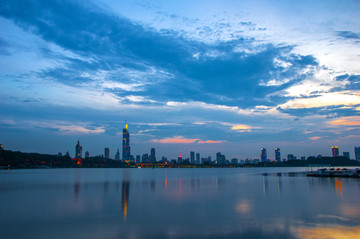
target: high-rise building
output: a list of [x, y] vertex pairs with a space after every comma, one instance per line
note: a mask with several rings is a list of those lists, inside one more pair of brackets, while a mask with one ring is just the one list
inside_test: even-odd
[[88, 159], [90, 158], [90, 155], [88, 151], [86, 151], [85, 154], [85, 158]]
[[196, 153], [196, 164], [200, 164], [200, 153]]
[[224, 165], [226, 160], [225, 155], [222, 155], [219, 151], [217, 154], [216, 152], [216, 158], [217, 164], [222, 165], [223, 163]]
[[355, 156], [355, 160], [360, 161], [360, 147], [356, 147], [354, 148]]
[[350, 159], [350, 153], [348, 152], [343, 152], [343, 156], [349, 159]]
[[115, 160], [120, 160], [120, 154], [119, 149], [118, 147], [117, 152], [115, 155]]
[[136, 155], [136, 163], [140, 163], [140, 155]]
[[155, 148], [151, 148], [150, 157], [150, 161], [153, 163], [157, 162], [156, 161], [155, 150]]
[[105, 148], [104, 151], [105, 158], [108, 159], [110, 158], [110, 152], [109, 148]]
[[122, 155], [123, 161], [125, 161], [129, 162], [130, 160], [130, 137], [128, 129], [128, 125], [125, 121], [125, 128], [123, 130], [123, 148]]
[[281, 162], [281, 157], [280, 148], [275, 148], [275, 161], [277, 162]]
[[182, 163], [183, 161], [183, 159], [180, 152], [177, 160], [179, 162], [177, 163]]
[[148, 163], [149, 159], [149, 155], [146, 153], [147, 154], [143, 154], [142, 157], [142, 163]]
[[75, 158], [82, 158], [82, 147], [79, 142], [79, 141], [78, 139], [75, 149]]
[[339, 147], [337, 146], [333, 146], [332, 149], [332, 157], [336, 157], [340, 156]]
[[195, 154], [192, 150], [190, 153], [190, 163], [193, 164], [195, 163]]
[[4, 150], [4, 144], [0, 144], [0, 150]]
[[267, 160], [267, 152], [266, 148], [262, 148], [261, 151], [261, 162], [266, 162]]

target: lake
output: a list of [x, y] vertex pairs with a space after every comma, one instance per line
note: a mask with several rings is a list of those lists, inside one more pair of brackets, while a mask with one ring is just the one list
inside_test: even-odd
[[312, 178], [305, 175], [306, 168], [222, 168], [114, 169], [97, 169], [62, 169], [0, 170], [0, 237], [4, 239], [21, 238], [47, 239], [96, 238], [158, 238], [275, 238], [360, 238], [360, 179], [344, 178]]

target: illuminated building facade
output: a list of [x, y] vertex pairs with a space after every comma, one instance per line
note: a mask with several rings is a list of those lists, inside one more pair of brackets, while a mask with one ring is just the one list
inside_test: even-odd
[[275, 161], [277, 162], [281, 162], [281, 157], [280, 148], [275, 148]]
[[180, 152], [177, 160], [179, 162], [177, 163], [182, 163], [183, 161], [183, 159]]
[[125, 121], [125, 128], [123, 130], [123, 146], [122, 155], [123, 161], [125, 161], [129, 162], [130, 160], [130, 137], [128, 129], [128, 125]]
[[105, 158], [108, 159], [110, 158], [110, 152], [109, 148], [105, 148], [104, 151]]
[[82, 158], [82, 147], [79, 142], [78, 140], [75, 148], [75, 158]]
[[356, 147], [354, 148], [355, 156], [355, 160], [360, 161], [360, 147]]
[[332, 157], [336, 157], [340, 156], [339, 147], [337, 146], [333, 146], [332, 149]]
[[262, 148], [261, 151], [261, 162], [266, 162], [267, 160], [267, 152], [266, 148]]

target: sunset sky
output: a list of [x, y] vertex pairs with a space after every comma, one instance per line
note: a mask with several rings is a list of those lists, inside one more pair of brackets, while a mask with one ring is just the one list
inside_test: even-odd
[[131, 1], [97, 0], [92, 1], [0, 0], [0, 142], [6, 149], [53, 154], [69, 152], [74, 157], [75, 143], [79, 138], [84, 150], [93, 155], [104, 154], [104, 147], [109, 147], [112, 158], [120, 146], [125, 119], [129, 125], [132, 155], [148, 153], [152, 147], [156, 147], [158, 160], [162, 155], [175, 159], [180, 151], [184, 157], [189, 157], [191, 151], [200, 152], [201, 156], [212, 156], [213, 161], [218, 150], [228, 158], [260, 158], [260, 148], [267, 148], [269, 157], [274, 159], [274, 147], [280, 147], [283, 159], [289, 152], [298, 156], [331, 155], [331, 146], [338, 145], [341, 153], [347, 150], [354, 159], [354, 146], [360, 146], [360, 1], [337, 1], [333, 0], [305, 1], [268, 0], [244, 1], [225, 0], [173, 1]]

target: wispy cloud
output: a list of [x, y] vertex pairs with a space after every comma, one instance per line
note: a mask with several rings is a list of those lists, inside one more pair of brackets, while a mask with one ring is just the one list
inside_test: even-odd
[[32, 128], [53, 129], [57, 130], [60, 134], [70, 134], [74, 135], [83, 134], [100, 134], [105, 132], [105, 126], [95, 126], [90, 123], [86, 122], [72, 122], [60, 121], [56, 120], [52, 121], [38, 120], [40, 121], [32, 120], [2, 120], [1, 123], [6, 124], [12, 127], [19, 128], [28, 128], [26, 129]]
[[315, 108], [331, 106], [354, 106], [360, 104], [360, 92], [352, 91], [341, 91], [343, 92], [324, 93], [319, 96], [315, 97], [307, 98], [299, 98], [291, 100], [283, 104], [279, 105], [280, 108], [285, 109], [296, 109], [311, 108]]

